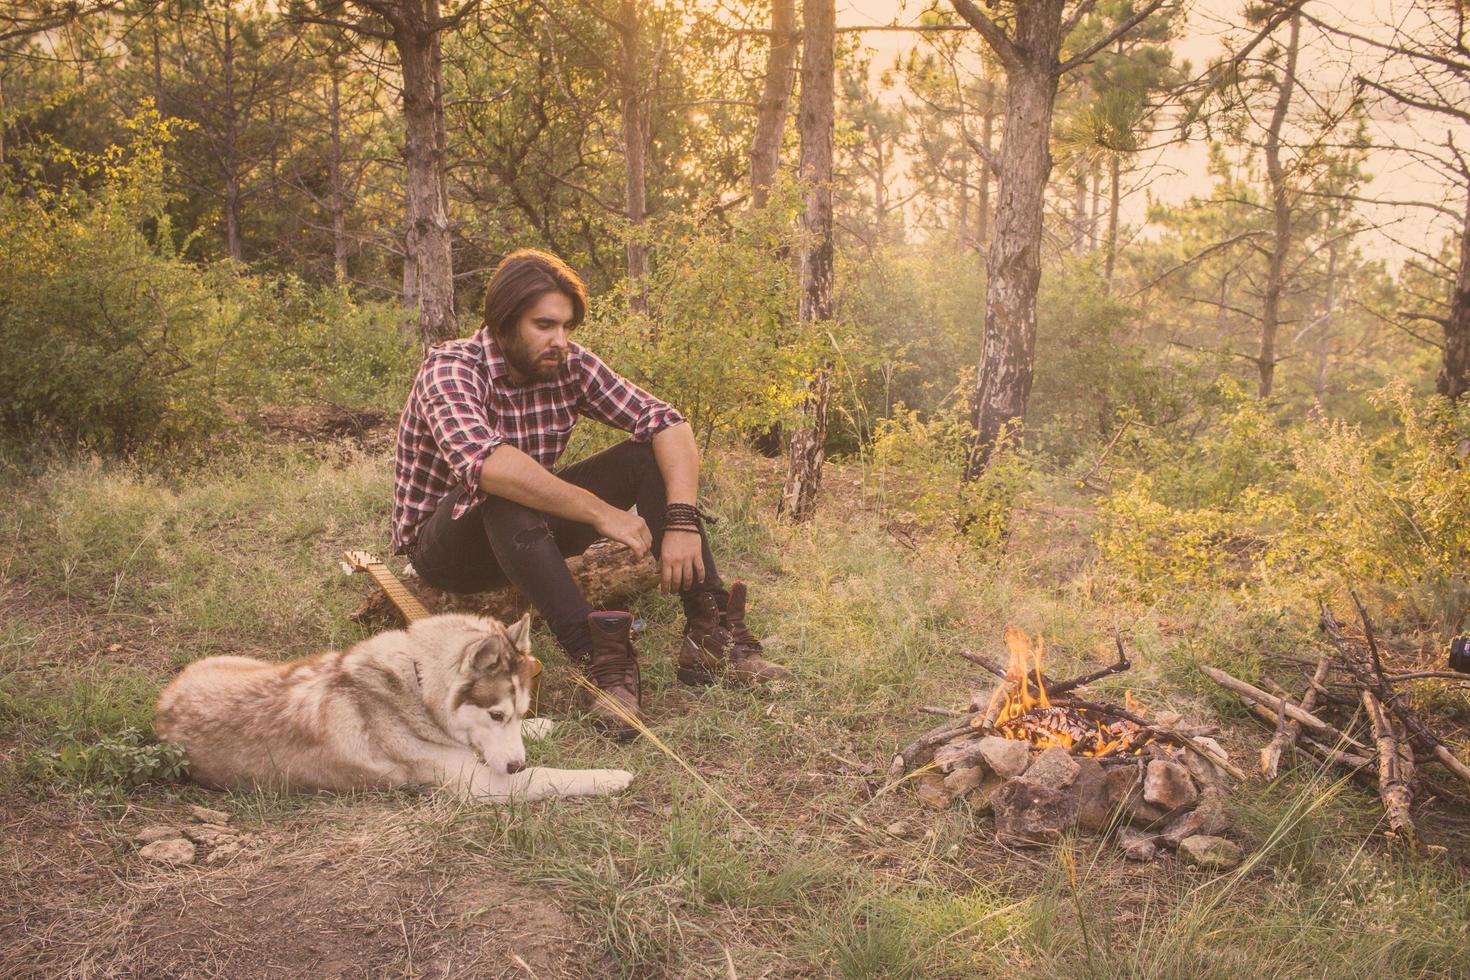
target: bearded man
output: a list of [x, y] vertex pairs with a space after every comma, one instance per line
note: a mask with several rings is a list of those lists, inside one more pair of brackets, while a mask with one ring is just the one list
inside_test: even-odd
[[[395, 554], [407, 555], [424, 582], [452, 592], [476, 592], [512, 583], [529, 599], [568, 656], [619, 708], [584, 691], [578, 697], [597, 725], [619, 738], [636, 734], [627, 718], [640, 719], [641, 683], [628, 612], [594, 611], [564, 562], [602, 537], [624, 544], [640, 559], [651, 552], [658, 561], [662, 590], [681, 596], [686, 622], [676, 655], [676, 676], [686, 684], [766, 685], [790, 676], [785, 669], [764, 659], [761, 645], [745, 624], [745, 587], [737, 582], [727, 591], [720, 580], [697, 503], [698, 455], [692, 429], [676, 409], [616, 374], [594, 354], [569, 340], [586, 315], [586, 288], [574, 271], [554, 255], [525, 248], [500, 261], [486, 289], [483, 324], [473, 336], [433, 347], [424, 360], [401, 417], [396, 454], [392, 540]], [[578, 418], [585, 415], [631, 434], [630, 440], [553, 473]]]

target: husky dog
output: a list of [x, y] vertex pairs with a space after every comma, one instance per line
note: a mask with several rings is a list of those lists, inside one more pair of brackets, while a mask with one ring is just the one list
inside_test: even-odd
[[423, 784], [448, 786], [476, 799], [500, 800], [611, 794], [627, 787], [633, 775], [623, 770], [567, 770], [527, 767], [521, 726], [531, 692], [529, 614], [508, 628], [493, 619], [451, 613], [430, 617], [365, 640], [345, 652], [331, 651], [281, 664], [235, 656], [208, 657], [190, 665], [164, 689], [157, 703], [155, 724], [159, 738], [182, 747], [192, 779], [208, 787], [338, 791]]

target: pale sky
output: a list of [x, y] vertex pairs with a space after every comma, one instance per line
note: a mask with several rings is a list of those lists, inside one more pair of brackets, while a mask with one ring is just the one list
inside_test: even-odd
[[[1153, 155], [1137, 178], [1140, 187], [1120, 209], [1126, 222], [1138, 226], [1144, 218], [1147, 194], [1168, 203], [1183, 203], [1191, 196], [1209, 193], [1205, 145], [1172, 146]], [[1383, 229], [1366, 233], [1358, 242], [1366, 254], [1385, 259], [1396, 268], [1413, 247], [1436, 251], [1445, 234], [1453, 230], [1444, 217], [1429, 209], [1382, 205], [1362, 205], [1363, 214]], [[1448, 203], [1453, 210], [1463, 208], [1463, 189], [1453, 187], [1427, 166], [1401, 153], [1377, 149], [1369, 154], [1366, 171], [1374, 177], [1362, 193], [1378, 200], [1425, 200]], [[1346, 83], [1377, 60], [1376, 53], [1359, 43], [1356, 50], [1304, 23], [1299, 68], [1308, 92], [1341, 94]], [[1224, 50], [1224, 40], [1238, 20], [1244, 0], [1194, 0], [1189, 6], [1184, 36], [1175, 43], [1177, 58], [1190, 60], [1196, 72]], [[1308, 3], [1305, 11], [1320, 19], [1381, 40], [1388, 38], [1387, 23], [1402, 22], [1407, 15], [1407, 0], [1320, 1]], [[1399, 113], [1395, 118], [1380, 113], [1370, 120], [1373, 142], [1389, 146], [1415, 148], [1443, 138], [1447, 120], [1418, 113]], [[915, 23], [929, 3], [917, 0], [837, 0], [838, 26]], [[928, 41], [923, 34], [896, 33], [863, 33], [863, 44], [874, 53], [874, 71], [891, 66], [896, 56]], [[1461, 142], [1470, 147], [1470, 133]]]

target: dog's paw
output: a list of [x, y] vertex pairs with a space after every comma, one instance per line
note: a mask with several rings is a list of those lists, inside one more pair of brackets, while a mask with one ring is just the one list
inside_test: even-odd
[[634, 778], [634, 774], [628, 771], [616, 769], [592, 770], [587, 771], [588, 782], [591, 787], [589, 793], [601, 795], [611, 795], [622, 791], [628, 787]]
[[555, 722], [551, 718], [538, 717], [523, 719], [521, 723], [521, 733], [523, 738], [535, 740], [544, 739], [550, 735], [555, 726]]

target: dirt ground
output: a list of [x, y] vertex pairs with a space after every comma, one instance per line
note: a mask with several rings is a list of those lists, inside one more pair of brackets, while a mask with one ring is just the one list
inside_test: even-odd
[[325, 822], [299, 817], [261, 824], [246, 817], [237, 821], [249, 842], [229, 861], [176, 868], [155, 867], [139, 858], [129, 836], [145, 823], [189, 823], [185, 810], [71, 812], [9, 806], [0, 828], [0, 958], [5, 976], [170, 977], [512, 977], [581, 977], [599, 975], [596, 959], [573, 920], [536, 888], [512, 882], [482, 858], [437, 854], [414, 826], [432, 803], [412, 803], [400, 810], [370, 800], [335, 806]]

